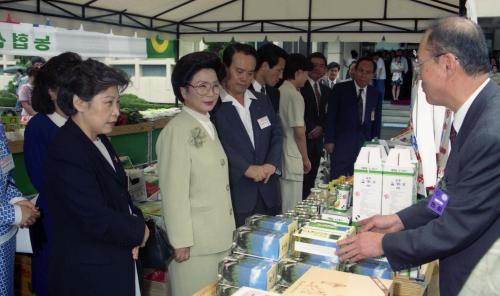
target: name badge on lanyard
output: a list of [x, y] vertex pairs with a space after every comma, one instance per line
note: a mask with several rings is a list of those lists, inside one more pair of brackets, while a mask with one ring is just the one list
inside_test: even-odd
[[14, 170], [14, 163], [12, 155], [13, 154], [9, 154], [4, 157], [0, 159], [0, 166], [1, 172], [2, 174], [6, 174], [10, 172], [13, 168]]
[[435, 213], [439, 215], [440, 216], [442, 215], [448, 203], [449, 199], [449, 197], [447, 193], [446, 193], [442, 190], [440, 185], [437, 185], [433, 195], [429, 201], [427, 207]]

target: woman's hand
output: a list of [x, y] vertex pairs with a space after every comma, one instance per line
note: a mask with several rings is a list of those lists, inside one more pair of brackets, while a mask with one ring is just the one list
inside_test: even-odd
[[16, 203], [20, 208], [21, 209], [22, 217], [21, 222], [19, 225], [21, 228], [28, 227], [35, 223], [38, 218], [40, 217], [40, 213], [38, 210], [31, 202], [22, 200]]
[[175, 261], [179, 263], [188, 260], [190, 257], [190, 247], [184, 247], [186, 248], [181, 248], [175, 249], [174, 257]]
[[139, 256], [139, 248], [141, 248], [145, 246], [150, 234], [149, 229], [146, 223], [145, 228], [143, 240], [140, 246], [134, 247], [132, 250], [132, 255], [134, 260], [138, 260]]

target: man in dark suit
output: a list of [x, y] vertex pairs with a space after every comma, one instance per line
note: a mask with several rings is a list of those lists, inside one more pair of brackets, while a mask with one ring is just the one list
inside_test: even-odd
[[316, 52], [308, 56], [308, 60], [313, 64], [313, 70], [308, 72], [308, 79], [305, 84], [301, 89], [301, 93], [304, 99], [305, 105], [304, 119], [306, 130], [308, 156], [311, 163], [311, 169], [308, 173], [304, 175], [303, 186], [303, 198], [305, 199], [309, 194], [311, 189], [314, 185], [318, 170], [323, 149], [323, 137], [325, 125], [325, 115], [327, 102], [330, 92], [329, 88], [319, 81], [326, 74], [326, 58], [322, 53]]
[[319, 81], [326, 86], [331, 90], [332, 90], [335, 84], [339, 82], [339, 76], [340, 66], [337, 62], [332, 62], [327, 65], [327, 72], [325, 76]]
[[333, 90], [328, 105], [327, 120], [327, 126], [325, 138], [325, 148], [331, 155], [331, 167], [330, 178], [335, 179], [342, 175], [353, 175], [354, 165], [358, 154], [364, 142], [380, 136], [381, 122], [381, 109], [382, 99], [380, 94], [373, 86], [369, 85], [374, 73], [376, 67], [374, 62], [369, 58], [360, 58], [355, 66], [353, 73], [353, 80], [336, 84]]
[[255, 49], [247, 44], [234, 43], [225, 48], [223, 55], [223, 61], [226, 67], [227, 76], [223, 82], [224, 88], [221, 92], [221, 103], [215, 108], [213, 115], [218, 134], [227, 156], [229, 163], [231, 193], [237, 227], [243, 225], [247, 217], [256, 213], [271, 215], [276, 214], [278, 179], [275, 173], [277, 168], [281, 168], [281, 152], [283, 139], [281, 126], [274, 109], [266, 96], [249, 90], [248, 89], [253, 79], [257, 58]]
[[339, 242], [342, 248], [338, 253], [342, 260], [358, 261], [364, 258], [385, 255], [394, 270], [400, 270], [439, 259], [441, 295], [495, 295], [498, 291], [500, 268], [500, 204], [499, 200], [500, 184], [500, 136], [498, 132], [500, 128], [500, 89], [488, 77], [488, 51], [484, 36], [479, 26], [463, 18], [452, 17], [439, 20], [430, 26], [419, 46], [417, 63], [420, 69], [423, 89], [430, 104], [445, 106], [455, 112], [454, 120], [450, 134], [451, 149], [444, 175], [432, 196], [393, 215], [375, 216], [360, 222], [364, 227], [363, 232], [352, 238]]
[[280, 95], [279, 91], [275, 86], [282, 78], [288, 54], [281, 48], [271, 43], [266, 43], [257, 50], [257, 66], [253, 82], [249, 87], [250, 89], [263, 94], [267, 94], [273, 106], [274, 110], [278, 113]]

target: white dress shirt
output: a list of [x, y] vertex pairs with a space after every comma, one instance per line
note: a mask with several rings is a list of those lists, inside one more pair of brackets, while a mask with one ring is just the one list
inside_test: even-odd
[[220, 92], [221, 102], [231, 102], [235, 108], [246, 130], [251, 142], [253, 147], [255, 148], [254, 140], [254, 136], [251, 116], [250, 111], [250, 106], [253, 100], [258, 100], [255, 96], [250, 90], [246, 90], [244, 97], [244, 105], [241, 105], [233, 96], [228, 93], [222, 88]]
[[212, 140], [216, 139], [215, 138], [215, 129], [210, 119], [210, 115], [208, 112], [206, 115], [198, 112], [192, 109], [185, 105], [184, 104], [183, 108], [186, 112], [195, 118], [204, 128]]
[[262, 90], [263, 86], [256, 80], [253, 80], [252, 85], [255, 91], [258, 92], [262, 92]]
[[[318, 83], [318, 91], [321, 97], [322, 92], [321, 94], [320, 80], [319, 82], [319, 80], [315, 81], [309, 77], [308, 76], [308, 80], [310, 84], [313, 89], [314, 94], [315, 93], [314, 86], [315, 83]], [[317, 98], [317, 100], [320, 100], [320, 98]]]
[[479, 93], [483, 90], [490, 80], [488, 77], [473, 93], [463, 104], [457, 111], [454, 115], [453, 123], [453, 127], [454, 127], [458, 135], [458, 133], [464, 120], [468, 110], [476, 98]]

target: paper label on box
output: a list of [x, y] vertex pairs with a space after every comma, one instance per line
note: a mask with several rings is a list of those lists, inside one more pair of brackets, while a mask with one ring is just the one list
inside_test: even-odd
[[337, 249], [336, 248], [318, 245], [296, 241], [295, 244], [295, 248], [294, 246], [295, 251], [307, 253], [312, 254], [319, 255], [336, 259], [336, 260], [333, 261], [336, 263], [338, 262], [338, 256], [334, 255]]
[[363, 219], [370, 217], [377, 214], [381, 214], [382, 176], [382, 171], [374, 171], [354, 170], [355, 172], [353, 199], [353, 220], [357, 221]]

